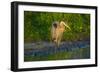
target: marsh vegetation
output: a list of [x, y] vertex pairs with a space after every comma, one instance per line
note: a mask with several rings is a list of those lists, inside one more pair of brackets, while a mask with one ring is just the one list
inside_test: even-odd
[[[47, 12], [39, 12], [25, 11], [24, 14], [24, 61], [38, 61], [51, 60], [55, 60], [72, 59], [86, 59], [90, 58], [90, 15], [88, 14], [66, 13]], [[57, 21], [61, 21], [62, 19], [65, 23], [67, 22], [71, 29], [71, 31], [64, 32], [62, 39], [62, 41], [59, 47], [56, 47], [51, 41], [51, 32], [50, 34], [52, 22]]]

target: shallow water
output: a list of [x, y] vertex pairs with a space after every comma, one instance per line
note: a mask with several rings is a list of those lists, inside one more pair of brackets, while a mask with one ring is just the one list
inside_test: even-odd
[[88, 41], [75, 41], [71, 42], [62, 42], [58, 48], [52, 43], [48, 42], [44, 42], [30, 43], [25, 43], [24, 48], [24, 61], [34, 61], [49, 60], [53, 60], [68, 59], [85, 59], [90, 58], [90, 42]]

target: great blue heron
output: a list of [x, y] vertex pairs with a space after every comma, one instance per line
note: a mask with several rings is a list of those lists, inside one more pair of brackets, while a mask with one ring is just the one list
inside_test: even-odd
[[54, 21], [56, 22], [53, 22], [51, 30], [51, 36], [52, 40], [57, 46], [58, 47], [59, 47], [63, 34], [66, 30], [67, 27], [70, 31], [71, 29], [68, 25], [68, 24], [63, 21], [57, 22], [59, 21]]

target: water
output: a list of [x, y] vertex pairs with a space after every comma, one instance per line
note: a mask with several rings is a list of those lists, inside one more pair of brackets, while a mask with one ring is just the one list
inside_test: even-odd
[[[64, 53], [66, 54], [64, 55], [69, 55], [71, 54], [72, 55], [76, 55], [76, 56], [71, 57], [73, 56], [70, 57], [73, 58], [86, 58], [84, 57], [89, 58], [90, 55], [88, 54], [90, 51], [90, 42], [88, 41], [75, 41], [71, 42], [62, 42], [58, 48], [52, 43], [48, 42], [44, 42], [32, 43], [28, 43], [24, 45], [24, 49], [25, 47], [24, 52], [24, 56], [26, 56], [31, 57], [29, 56], [34, 57], [42, 57], [40, 58], [44, 57], [42, 58], [46, 57], [53, 55], [59, 54], [57, 55]], [[85, 52], [83, 54], [79, 54], [78, 56], [78, 53], [83, 53], [81, 51]], [[67, 54], [65, 53], [69, 53], [70, 54]], [[74, 52], [77, 51], [76, 53]], [[46, 59], [48, 58], [44, 58]], [[86, 52], [88, 53], [85, 53]]]

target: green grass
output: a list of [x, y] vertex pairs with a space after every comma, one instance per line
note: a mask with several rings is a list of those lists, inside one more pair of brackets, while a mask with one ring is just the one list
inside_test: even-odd
[[85, 59], [90, 58], [90, 52], [89, 48], [81, 48], [83, 49], [78, 49], [73, 51], [67, 52], [62, 52], [50, 55], [46, 56], [24, 56], [24, 61], [28, 61], [26, 62], [31, 61], [41, 61], [54, 60], [63, 60], [67, 59], [65, 60], [70, 59]]
[[90, 14], [86, 14], [74, 13], [67, 13], [51, 12], [39, 12], [25, 11], [24, 14], [24, 42], [26, 43], [30, 42], [28, 43], [35, 41], [33, 42], [40, 41], [50, 41], [51, 35], [51, 27], [53, 22], [55, 21], [59, 21], [59, 22], [63, 20], [66, 24], [67, 22], [70, 27], [71, 29], [71, 31], [64, 32], [64, 36], [63, 36], [62, 40], [69, 41], [81, 40], [84, 39], [82, 40], [89, 38], [90, 36]]

